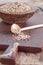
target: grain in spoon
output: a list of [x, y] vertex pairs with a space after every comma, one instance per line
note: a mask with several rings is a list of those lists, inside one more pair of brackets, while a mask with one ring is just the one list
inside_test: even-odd
[[11, 32], [14, 33], [18, 34], [18, 33], [26, 30], [30, 30], [43, 27], [43, 24], [41, 24], [30, 26], [22, 28], [20, 28], [20, 26], [16, 24], [13, 24], [11, 27]]

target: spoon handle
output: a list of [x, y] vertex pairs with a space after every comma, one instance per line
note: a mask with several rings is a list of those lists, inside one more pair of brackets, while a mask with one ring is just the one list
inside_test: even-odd
[[43, 27], [43, 24], [38, 24], [40, 25], [35, 25], [27, 27], [21, 28], [20, 32], [21, 31], [28, 30], [39, 28]]
[[18, 49], [19, 43], [14, 43], [13, 48], [11, 48], [9, 53], [4, 54], [0, 55], [0, 59], [2, 57], [6, 57], [9, 56], [7, 57], [12, 56], [13, 52], [15, 54], [16, 53]]

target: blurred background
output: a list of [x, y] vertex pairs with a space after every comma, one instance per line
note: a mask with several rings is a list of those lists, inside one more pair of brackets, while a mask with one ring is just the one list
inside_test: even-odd
[[4, 3], [10, 2], [15, 1], [13, 2], [17, 1], [22, 2], [26, 2], [28, 4], [34, 4], [35, 6], [39, 6], [43, 5], [43, 0], [0, 0], [0, 5]]

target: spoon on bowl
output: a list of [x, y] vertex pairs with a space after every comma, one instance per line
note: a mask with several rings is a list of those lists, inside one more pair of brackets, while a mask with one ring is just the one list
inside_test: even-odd
[[20, 28], [20, 26], [16, 24], [13, 24], [11, 27], [11, 32], [14, 33], [18, 34], [19, 33], [26, 30], [30, 30], [43, 27], [43, 24], [41, 24], [30, 26], [22, 28]]

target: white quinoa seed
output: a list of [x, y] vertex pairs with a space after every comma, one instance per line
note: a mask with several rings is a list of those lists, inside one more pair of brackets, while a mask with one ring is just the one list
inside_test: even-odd
[[11, 2], [13, 3], [9, 3], [5, 5], [1, 6], [0, 7], [0, 11], [6, 13], [14, 14], [17, 13], [21, 13], [30, 12], [31, 10], [31, 8], [27, 5], [21, 2]]

